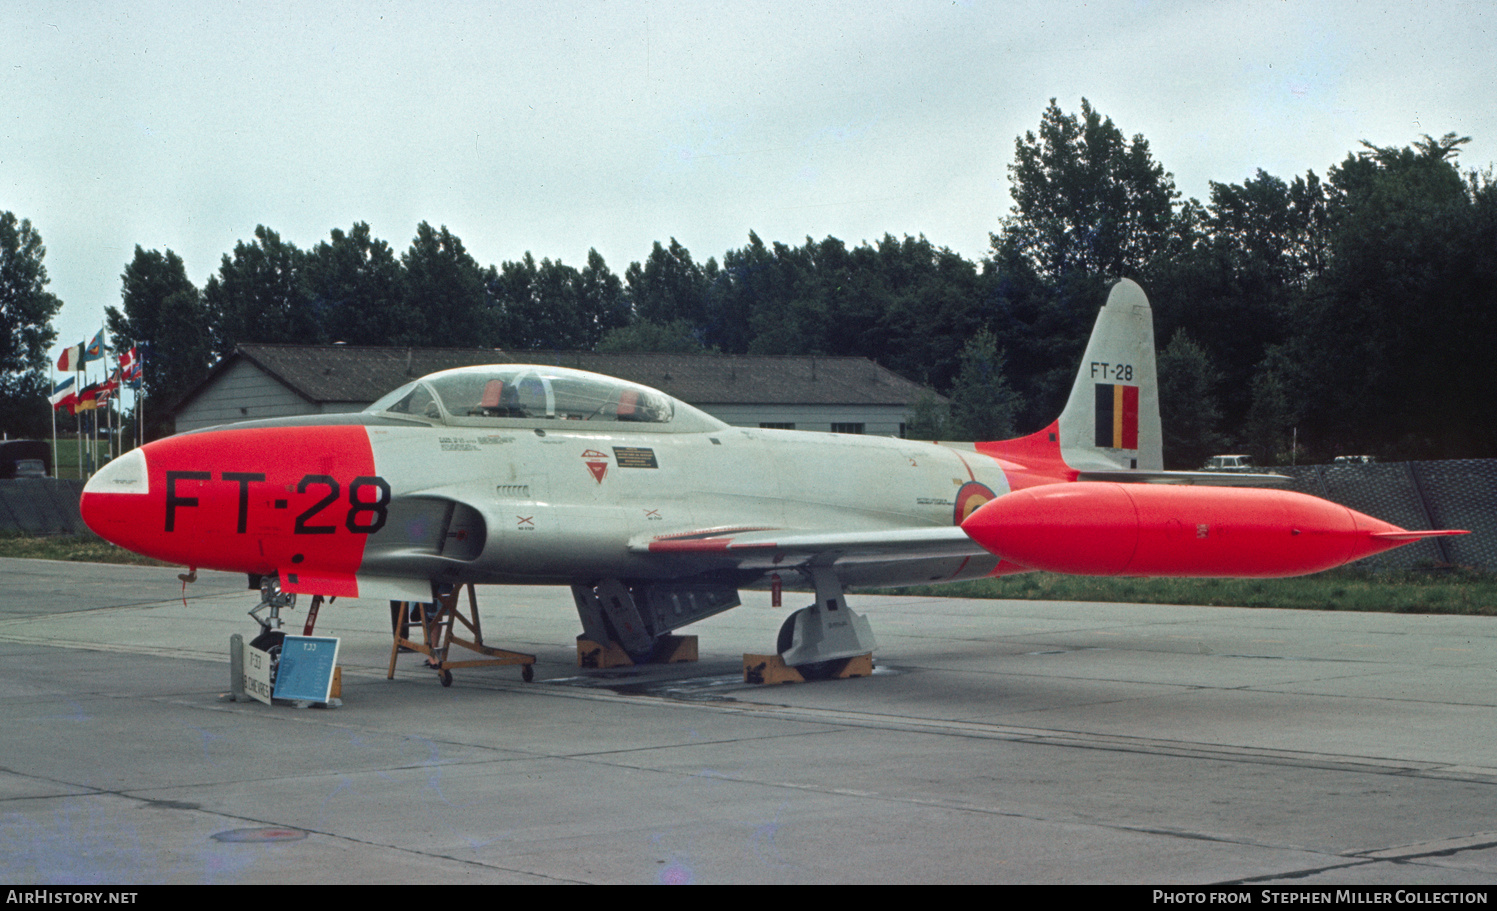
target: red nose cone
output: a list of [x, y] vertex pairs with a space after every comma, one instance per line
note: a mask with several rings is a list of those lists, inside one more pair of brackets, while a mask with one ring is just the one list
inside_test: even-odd
[[968, 535], [994, 554], [1030, 568], [1080, 575], [1211, 577], [1281, 577], [1317, 572], [1368, 556], [1424, 536], [1463, 532], [1411, 532], [1322, 499], [1287, 491], [1247, 488], [1220, 488], [1084, 482], [1037, 487], [1011, 493], [983, 505], [961, 525]]
[[150, 491], [148, 466], [143, 449], [135, 449], [108, 463], [87, 482], [80, 500], [80, 513], [86, 525], [97, 534], [112, 543], [137, 551], [144, 524], [145, 510]]
[[161, 439], [109, 463], [87, 483], [79, 507], [85, 523], [103, 538], [126, 548], [167, 562], [203, 568], [252, 573], [294, 572], [298, 575], [352, 579], [360, 565], [367, 538], [385, 523], [389, 498], [389, 484], [377, 475], [365, 427], [352, 425], [224, 429]]

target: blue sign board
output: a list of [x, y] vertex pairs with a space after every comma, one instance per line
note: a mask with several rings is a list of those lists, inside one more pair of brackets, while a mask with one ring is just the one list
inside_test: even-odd
[[322, 703], [326, 703], [330, 696], [340, 639], [333, 637], [315, 637], [287, 635], [284, 639], [274, 689], [274, 698]]

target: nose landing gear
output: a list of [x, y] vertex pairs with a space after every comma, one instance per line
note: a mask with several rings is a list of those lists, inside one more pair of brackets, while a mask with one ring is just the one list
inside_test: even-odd
[[[285, 634], [280, 613], [281, 609], [294, 607], [297, 595], [281, 591], [278, 576], [273, 574], [260, 577], [261, 602], [248, 612], [261, 628], [260, 634], [250, 642], [250, 646], [270, 654], [270, 681], [273, 687], [277, 675]], [[259, 613], [267, 610], [269, 614], [262, 618]]]

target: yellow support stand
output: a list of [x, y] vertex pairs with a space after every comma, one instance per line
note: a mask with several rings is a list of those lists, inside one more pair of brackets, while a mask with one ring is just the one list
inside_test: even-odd
[[[535, 656], [486, 646], [483, 642], [475, 587], [469, 584], [458, 586], [448, 593], [436, 595], [435, 605], [416, 602], [417, 618], [410, 617], [412, 602], [392, 602], [393, 639], [387, 679], [393, 679], [397, 660], [402, 648], [427, 656], [427, 666], [436, 671], [443, 686], [451, 686], [453, 668], [520, 665], [525, 682], [533, 681]], [[454, 645], [488, 656], [482, 659], [448, 661], [449, 650]], [[419, 621], [422, 631], [422, 642], [408, 638], [409, 625]], [[459, 605], [459, 594], [465, 586], [468, 591], [468, 610], [466, 615]], [[472, 636], [471, 640], [462, 638], [454, 633], [460, 623]]]

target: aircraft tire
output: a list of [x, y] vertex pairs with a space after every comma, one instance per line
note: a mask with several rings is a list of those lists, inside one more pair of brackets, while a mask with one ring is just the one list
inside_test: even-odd
[[799, 611], [791, 613], [782, 624], [777, 637], [776, 652], [782, 655], [792, 647], [793, 643], [795, 619]]
[[262, 633], [251, 641], [250, 645], [255, 648], [268, 653], [271, 657], [270, 682], [273, 688], [277, 676], [285, 635], [284, 631], [275, 630]]
[[832, 679], [846, 663], [846, 659], [835, 659], [830, 661], [816, 662], [795, 666], [797, 670], [805, 680], [810, 681]]
[[659, 636], [653, 640], [648, 648], [640, 651], [628, 651], [631, 660], [638, 664], [648, 664], [653, 663], [661, 651], [662, 647], [661, 638]]
[[[794, 666], [806, 681], [828, 679], [839, 671], [843, 663], [842, 659], [820, 662], [815, 662]], [[797, 610], [788, 616], [782, 624], [777, 637], [776, 652], [782, 655], [794, 645], [794, 631], [796, 618], [801, 611]], [[800, 610], [808, 610], [811, 608], [804, 608]]]

